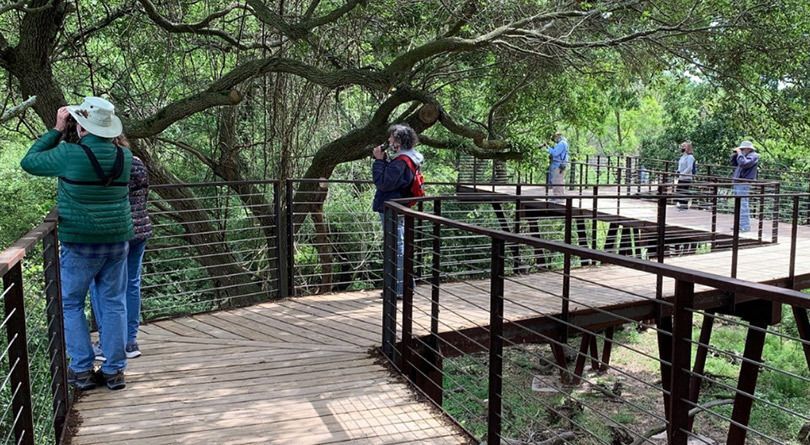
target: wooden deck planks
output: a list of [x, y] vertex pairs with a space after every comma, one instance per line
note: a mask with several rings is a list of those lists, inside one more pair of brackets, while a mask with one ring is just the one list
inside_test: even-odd
[[[112, 443], [125, 444], [219, 444], [282, 443], [287, 444], [344, 443], [388, 444], [409, 442], [466, 444], [465, 439], [429, 405], [417, 400], [412, 391], [394, 378], [367, 352], [379, 339], [380, 300], [366, 292], [359, 300], [356, 295], [326, 295], [329, 303], [319, 306], [319, 297], [268, 303], [251, 307], [147, 324], [139, 338], [144, 356], [131, 361], [127, 372], [128, 389], [117, 392], [99, 389], [86, 393], [75, 406], [81, 421], [74, 434], [73, 445]], [[361, 322], [354, 321], [355, 314], [361, 315]]]

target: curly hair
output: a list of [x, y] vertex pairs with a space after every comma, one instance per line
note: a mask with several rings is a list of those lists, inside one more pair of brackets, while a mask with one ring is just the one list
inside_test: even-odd
[[416, 132], [407, 124], [396, 124], [389, 127], [388, 132], [389, 136], [392, 136], [401, 146], [401, 150], [409, 150], [415, 147], [418, 143], [418, 137]]

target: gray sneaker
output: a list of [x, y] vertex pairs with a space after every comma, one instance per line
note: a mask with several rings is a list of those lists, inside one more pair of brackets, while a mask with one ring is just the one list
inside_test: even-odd
[[101, 373], [104, 381], [108, 389], [113, 390], [120, 390], [125, 388], [126, 386], [125, 378], [123, 370], [120, 370], [113, 374]]
[[142, 355], [139, 349], [138, 343], [136, 342], [132, 342], [134, 343], [128, 343], [125, 350], [126, 352], [126, 357], [129, 359], [136, 358]]
[[75, 388], [75, 389], [83, 391], [94, 389], [99, 381], [98, 377], [93, 370], [86, 371], [77, 373], [70, 369], [68, 369], [67, 382]]
[[104, 355], [100, 342], [93, 342], [92, 346], [95, 359], [95, 360], [99, 361], [104, 362], [106, 361], [106, 357]]

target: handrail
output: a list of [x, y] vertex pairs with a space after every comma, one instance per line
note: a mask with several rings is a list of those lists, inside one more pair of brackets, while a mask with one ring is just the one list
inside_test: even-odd
[[[630, 268], [678, 280], [687, 281], [725, 291], [768, 298], [776, 302], [810, 308], [810, 296], [798, 291], [726, 277], [712, 273], [695, 271], [683, 267], [643, 260], [550, 240], [545, 240], [482, 227], [457, 221], [408, 208], [399, 202], [409, 202], [411, 198], [403, 200], [390, 200], [385, 203], [385, 207], [393, 209], [396, 213], [458, 229], [504, 241], [522, 244], [551, 250], [562, 253]], [[569, 207], [571, 198], [567, 198]], [[520, 199], [516, 194], [515, 199]]]
[[4, 275], [24, 258], [29, 251], [39, 242], [43, 240], [47, 234], [55, 228], [57, 219], [57, 209], [53, 208], [47, 215], [42, 223], [37, 226], [21, 237], [13, 244], [0, 253], [0, 275]]

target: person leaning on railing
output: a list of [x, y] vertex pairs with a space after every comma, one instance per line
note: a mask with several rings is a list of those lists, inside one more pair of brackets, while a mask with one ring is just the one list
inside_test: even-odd
[[[423, 155], [414, 149], [418, 142], [417, 134], [410, 126], [403, 124], [398, 124], [390, 127], [388, 131], [389, 136], [387, 143], [374, 148], [372, 154], [375, 159], [372, 166], [372, 175], [376, 190], [372, 206], [374, 211], [379, 213], [384, 228], [385, 223], [383, 214], [385, 201], [397, 199], [411, 196], [410, 189], [416, 175], [409, 165], [408, 159], [415, 169], [419, 169], [424, 159]], [[396, 287], [396, 297], [401, 298], [403, 294], [404, 231], [404, 222], [400, 219], [397, 224]], [[386, 144], [394, 154], [393, 159], [389, 160], [386, 150]]]
[[[81, 105], [59, 108], [55, 127], [40, 137], [32, 146], [21, 162], [21, 167], [32, 175], [58, 177], [57, 201], [59, 238], [61, 243], [60, 261], [62, 298], [66, 349], [69, 357], [68, 382], [81, 390], [88, 390], [103, 382], [112, 390], [123, 389], [125, 385], [124, 371], [127, 361], [125, 352], [126, 308], [125, 303], [128, 242], [134, 235], [128, 192], [132, 155], [129, 149], [115, 145], [112, 139], [122, 134], [122, 126], [111, 103], [99, 97], [87, 97]], [[94, 356], [85, 315], [85, 301], [91, 281], [96, 284], [102, 316], [100, 320], [105, 328], [101, 335], [106, 360], [98, 373], [94, 371]], [[75, 120], [78, 143], [60, 142], [71, 118]]]
[[749, 204], [750, 182], [757, 180], [759, 156], [752, 142], [747, 140], [741, 142], [731, 155], [730, 160], [731, 165], [735, 167], [732, 177], [734, 184], [734, 194], [737, 196], [743, 196], [740, 200], [740, 220], [739, 229], [742, 233], [750, 231], [750, 215]]
[[[140, 323], [141, 303], [141, 281], [142, 263], [147, 242], [152, 235], [152, 227], [147, 208], [148, 190], [149, 184], [147, 168], [140, 158], [133, 156], [129, 185], [129, 197], [135, 236], [128, 242], [127, 269], [126, 310], [126, 357], [130, 359], [140, 357], [141, 353], [137, 340], [137, 335]], [[102, 325], [99, 320], [99, 314], [103, 309], [99, 306], [95, 286], [91, 284], [91, 303], [96, 317], [98, 332], [102, 331]], [[106, 361], [100, 342], [92, 344], [96, 360]], [[113, 140], [116, 145], [129, 148], [129, 143], [126, 137], [122, 134]]]

